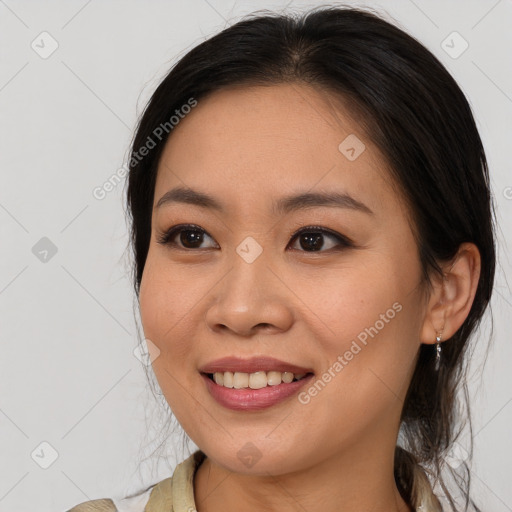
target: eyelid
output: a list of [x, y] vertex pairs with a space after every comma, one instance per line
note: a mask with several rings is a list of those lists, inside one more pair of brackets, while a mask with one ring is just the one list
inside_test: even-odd
[[[166, 230], [162, 232], [157, 235], [157, 242], [163, 245], [170, 245], [170, 239], [172, 238], [181, 231], [191, 230], [192, 231], [197, 231], [201, 232], [205, 234], [213, 240], [213, 237], [210, 236], [206, 230], [197, 225], [193, 224], [177, 224]], [[193, 249], [182, 248], [178, 246], [179, 248], [190, 251], [193, 251]], [[171, 244], [176, 246], [178, 244]]]
[[[178, 224], [157, 235], [157, 242], [163, 245], [172, 245], [177, 247], [186, 251], [196, 251], [199, 249], [190, 249], [181, 247], [175, 243], [171, 244], [170, 240], [181, 231], [191, 230], [192, 231], [198, 231], [206, 235], [210, 238], [215, 241], [213, 237], [203, 228], [194, 224]], [[355, 247], [354, 242], [348, 237], [326, 227], [315, 225], [306, 225], [296, 230], [291, 236], [290, 244], [302, 233], [321, 233], [325, 235], [328, 235], [338, 240], [340, 246], [349, 247]], [[330, 250], [326, 251], [297, 251], [312, 254], [326, 252], [330, 252]]]
[[[320, 232], [331, 236], [337, 239], [345, 245], [348, 246], [355, 246], [354, 242], [348, 237], [342, 234], [328, 228], [322, 226], [314, 225], [309, 225], [300, 228], [292, 234], [291, 239], [295, 239], [299, 235], [303, 233], [316, 232]], [[326, 252], [324, 251], [318, 251], [321, 252]], [[306, 252], [305, 250], [301, 252]]]

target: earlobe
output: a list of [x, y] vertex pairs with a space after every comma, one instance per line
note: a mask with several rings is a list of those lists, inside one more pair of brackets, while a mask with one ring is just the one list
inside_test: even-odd
[[454, 259], [442, 265], [443, 273], [443, 278], [435, 281], [432, 285], [432, 290], [420, 336], [420, 343], [431, 344], [436, 343], [436, 337], [441, 336], [444, 341], [453, 336], [464, 322], [470, 311], [476, 292], [480, 276], [481, 260], [479, 251], [474, 243], [462, 243]]

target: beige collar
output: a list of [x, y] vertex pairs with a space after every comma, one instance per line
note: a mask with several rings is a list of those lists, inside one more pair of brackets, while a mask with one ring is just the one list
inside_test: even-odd
[[193, 484], [195, 472], [206, 456], [201, 450], [197, 450], [176, 467], [172, 476], [156, 484], [151, 493], [144, 512], [195, 512], [194, 488]]

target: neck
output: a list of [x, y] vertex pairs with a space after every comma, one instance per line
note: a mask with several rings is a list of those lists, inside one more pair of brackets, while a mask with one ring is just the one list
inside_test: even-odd
[[251, 475], [235, 473], [224, 467], [207, 457], [197, 470], [194, 480], [194, 493], [197, 512], [237, 512], [241, 510], [248, 512], [264, 510], [270, 511], [289, 512], [300, 510], [311, 512], [328, 512], [372, 510], [374, 512], [412, 512], [411, 508], [403, 500], [396, 486], [393, 473], [394, 445], [391, 450], [371, 450], [365, 451], [368, 455], [362, 458], [360, 449], [354, 449], [324, 460], [320, 464], [284, 474]]

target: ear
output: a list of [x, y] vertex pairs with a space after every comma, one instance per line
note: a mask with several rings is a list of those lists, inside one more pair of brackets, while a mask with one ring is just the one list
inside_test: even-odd
[[423, 325], [420, 334], [420, 343], [431, 344], [436, 343], [436, 336], [440, 335], [442, 340], [446, 340], [453, 336], [461, 326], [467, 317], [473, 303], [480, 275], [481, 265], [480, 253], [474, 243], [463, 243], [452, 260], [442, 265], [443, 277], [434, 280], [426, 311]]

